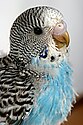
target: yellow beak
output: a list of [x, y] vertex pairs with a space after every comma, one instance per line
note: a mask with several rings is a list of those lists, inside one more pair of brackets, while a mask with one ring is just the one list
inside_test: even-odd
[[70, 40], [68, 32], [67, 31], [61, 35], [54, 35], [52, 36], [56, 44], [56, 47], [60, 49], [61, 48], [65, 46], [65, 44], [67, 48], [68, 47], [70, 42]]

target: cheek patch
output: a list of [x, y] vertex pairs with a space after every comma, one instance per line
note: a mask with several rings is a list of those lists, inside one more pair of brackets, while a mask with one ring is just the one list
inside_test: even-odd
[[41, 52], [39, 56], [40, 58], [44, 58], [45, 59], [48, 55], [48, 49], [47, 48], [45, 49]]

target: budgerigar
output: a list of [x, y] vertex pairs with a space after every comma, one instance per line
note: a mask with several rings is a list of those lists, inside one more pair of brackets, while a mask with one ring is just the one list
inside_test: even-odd
[[69, 48], [69, 35], [67, 31], [67, 25], [64, 20], [63, 15], [57, 10], [53, 8], [45, 6], [38, 6], [40, 7], [35, 7], [27, 10], [20, 15], [14, 22], [10, 31], [10, 51], [8, 55], [2, 58], [0, 58], [0, 125], [56, 125], [61, 123], [66, 120], [66, 119], [68, 115], [71, 110], [72, 104], [75, 100], [75, 93], [72, 84], [71, 75], [72, 77], [72, 70], [70, 65], [68, 56], [69, 56], [68, 52]]

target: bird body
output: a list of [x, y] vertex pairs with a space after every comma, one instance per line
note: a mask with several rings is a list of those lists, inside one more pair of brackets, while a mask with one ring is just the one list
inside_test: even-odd
[[[40, 95], [38, 96], [36, 104], [35, 103], [34, 107], [29, 116], [29, 118], [24, 120], [23, 124], [28, 125], [55, 125], [59, 122], [62, 122], [66, 120], [66, 118], [71, 110], [72, 104], [71, 106], [71, 102], [75, 101], [75, 97], [73, 87], [72, 89], [72, 85], [71, 78], [72, 70], [69, 64], [66, 60], [63, 60], [59, 65], [59, 67], [57, 67], [57, 74], [53, 75], [53, 76], [47, 73], [45, 76], [44, 81], [44, 86], [43, 84], [40, 92]], [[54, 66], [52, 64], [51, 70], [53, 71]]]
[[57, 125], [58, 122], [62, 123], [66, 118], [71, 110], [72, 104], [75, 100], [75, 93], [72, 84], [71, 75], [72, 77], [72, 69], [69, 62], [68, 53], [69, 37], [66, 27], [67, 29], [66, 24], [63, 20], [63, 15], [57, 10], [53, 8], [42, 6], [43, 7], [38, 7], [32, 8], [22, 13], [15, 21], [12, 26], [10, 33], [10, 53], [6, 56], [2, 58], [0, 58], [0, 121], [0, 125], [5, 125], [3, 124], [12, 125]]

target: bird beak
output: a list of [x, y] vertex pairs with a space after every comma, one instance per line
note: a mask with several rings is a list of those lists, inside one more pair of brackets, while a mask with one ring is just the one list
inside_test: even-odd
[[60, 35], [55, 35], [53, 34], [52, 36], [56, 44], [56, 47], [59, 49], [65, 46], [65, 44], [67, 48], [68, 47], [70, 42], [70, 40], [68, 32], [67, 31], [62, 34]]

